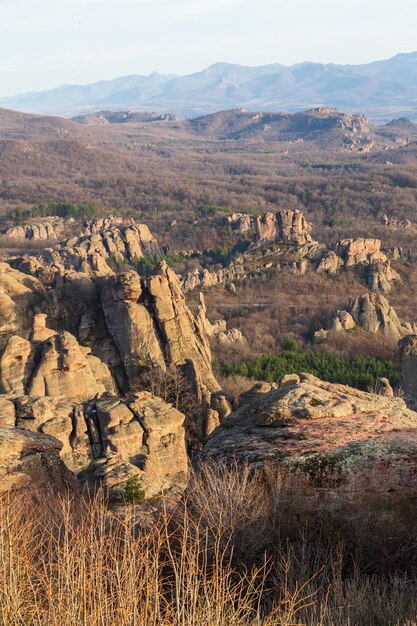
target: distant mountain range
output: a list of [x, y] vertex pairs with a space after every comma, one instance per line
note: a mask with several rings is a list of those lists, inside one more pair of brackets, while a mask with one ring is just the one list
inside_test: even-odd
[[217, 63], [202, 71], [184, 76], [153, 74], [147, 76], [133, 75], [87, 85], [64, 85], [52, 90], [22, 94], [12, 97], [0, 98], [0, 107], [26, 112], [55, 114], [69, 117], [102, 110], [154, 111], [159, 114], [168, 112], [181, 117], [195, 117], [220, 110], [241, 107], [257, 111], [284, 111], [293, 112], [315, 107], [338, 107], [344, 111], [365, 113], [370, 120], [381, 123], [403, 116], [417, 121], [417, 52], [396, 55], [390, 59], [359, 65], [322, 64], [307, 62], [290, 66], [275, 64], [256, 67], [249, 67], [236, 64]]

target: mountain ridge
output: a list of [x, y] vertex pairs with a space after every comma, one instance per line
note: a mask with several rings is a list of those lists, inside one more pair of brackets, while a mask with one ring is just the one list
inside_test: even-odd
[[180, 117], [196, 117], [220, 110], [242, 107], [257, 111], [267, 110], [295, 112], [315, 107], [339, 107], [350, 113], [362, 112], [375, 122], [383, 123], [397, 117], [409, 117], [417, 121], [417, 52], [399, 54], [389, 59], [358, 65], [304, 62], [288, 66], [276, 63], [259, 66], [251, 66], [222, 62], [216, 63], [200, 71], [185, 75], [152, 73], [147, 76], [134, 74], [119, 77], [112, 80], [103, 80], [85, 85], [62, 85], [54, 89], [20, 94], [0, 99], [0, 106], [29, 113], [62, 115], [68, 117], [104, 110], [130, 110], [138, 112], [152, 109], [157, 113], [171, 113]]

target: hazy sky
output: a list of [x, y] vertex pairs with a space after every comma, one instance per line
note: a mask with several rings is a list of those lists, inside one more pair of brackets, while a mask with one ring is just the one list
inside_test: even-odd
[[134, 73], [147, 74], [155, 70], [164, 73], [191, 73], [219, 61], [255, 65], [277, 62], [290, 64], [307, 60], [322, 62], [358, 63], [392, 56], [397, 53], [417, 50], [417, 0], [79, 0], [0, 0], [0, 96], [54, 87], [64, 83], [86, 83]]

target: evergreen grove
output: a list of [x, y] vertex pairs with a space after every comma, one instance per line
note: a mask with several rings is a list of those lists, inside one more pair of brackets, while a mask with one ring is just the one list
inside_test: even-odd
[[312, 374], [323, 380], [336, 383], [344, 384], [361, 389], [366, 390], [374, 385], [378, 378], [387, 377], [394, 388], [399, 384], [399, 369], [397, 364], [393, 361], [370, 357], [356, 356], [349, 359], [328, 353], [306, 352], [302, 353], [292, 349], [273, 355], [263, 355], [237, 363], [221, 364], [220, 368], [223, 375], [227, 377], [235, 375], [239, 375], [269, 382], [277, 382], [282, 376], [292, 373], [300, 374], [304, 372]]

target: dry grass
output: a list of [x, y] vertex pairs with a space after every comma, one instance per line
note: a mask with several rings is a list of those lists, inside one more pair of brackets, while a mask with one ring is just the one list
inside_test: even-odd
[[151, 522], [132, 507], [120, 513], [109, 512], [102, 495], [76, 502], [69, 496], [53, 500], [25, 494], [2, 498], [0, 512], [0, 612], [2, 626], [285, 626], [300, 624], [330, 626], [397, 625], [414, 624], [417, 617], [417, 581], [412, 573], [417, 550], [413, 507], [380, 499], [327, 495], [300, 479], [288, 477], [280, 471], [266, 468], [254, 473], [247, 468], [205, 467], [192, 478], [187, 496], [171, 515], [162, 508], [159, 517]]

